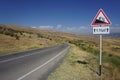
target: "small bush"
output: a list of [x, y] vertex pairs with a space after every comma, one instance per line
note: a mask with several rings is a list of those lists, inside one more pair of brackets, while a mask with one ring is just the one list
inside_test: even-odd
[[23, 35], [22, 31], [21, 33], [20, 31], [20, 35]]
[[29, 38], [32, 38], [30, 34]]
[[112, 57], [112, 54], [108, 54], [109, 57]]
[[16, 34], [15, 37], [18, 41], [20, 38], [21, 37]]

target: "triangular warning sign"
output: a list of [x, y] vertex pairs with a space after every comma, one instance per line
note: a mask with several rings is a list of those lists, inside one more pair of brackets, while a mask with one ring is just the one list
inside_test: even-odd
[[97, 14], [93, 20], [91, 24], [91, 26], [97, 26], [110, 25], [111, 23], [111, 22], [102, 9], [100, 9]]

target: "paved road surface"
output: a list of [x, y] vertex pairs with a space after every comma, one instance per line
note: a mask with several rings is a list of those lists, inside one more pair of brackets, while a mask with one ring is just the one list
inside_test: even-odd
[[54, 70], [66, 54], [68, 52], [69, 48], [70, 47], [66, 44], [61, 44], [63, 45], [51, 47], [39, 49], [33, 50], [22, 52], [17, 53], [15, 54], [3, 56], [0, 56], [0, 80], [46, 80], [48, 75]]

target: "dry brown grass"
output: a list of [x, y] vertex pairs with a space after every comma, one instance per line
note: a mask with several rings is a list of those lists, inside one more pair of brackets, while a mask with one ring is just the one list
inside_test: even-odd
[[93, 74], [93, 71], [92, 71], [88, 68], [86, 64], [81, 64], [77, 62], [78, 60], [82, 61], [86, 61], [86, 59], [85, 58], [89, 56], [89, 53], [86, 52], [81, 50], [77, 47], [76, 46], [72, 46], [71, 50], [70, 48], [70, 53], [69, 53], [67, 58], [66, 58], [62, 64], [61, 66], [60, 64], [60, 67], [56, 69], [54, 73], [51, 74], [51, 76], [49, 76], [48, 80], [92, 80], [92, 75], [90, 74]]
[[[95, 80], [99, 78], [92, 77], [90, 76], [94, 76], [95, 72], [98, 71], [98, 67], [99, 43], [99, 36], [97, 37], [93, 37], [76, 35], [68, 33], [59, 32], [46, 30], [42, 30], [24, 27], [23, 27], [16, 25], [0, 25], [0, 54], [7, 54], [9, 53], [21, 51], [31, 49], [45, 47], [59, 44], [63, 42], [71, 43], [77, 45], [77, 47], [75, 46], [74, 45], [68, 57], [64, 62], [62, 68], [62, 65], [60, 66], [61, 68], [59, 69], [58, 67], [57, 71], [58, 70], [52, 78], [53, 80], [91, 80]], [[106, 77], [102, 80], [118, 80], [120, 79], [119, 74], [120, 74], [120, 70], [117, 66], [119, 65], [120, 67], [120, 58], [119, 60], [120, 54], [120, 38], [103, 38], [103, 54], [106, 54], [102, 57], [104, 57], [104, 62], [103, 64], [104, 68], [103, 72], [105, 76]], [[76, 61], [76, 60], [85, 61], [86, 61], [90, 64], [88, 65], [78, 64]], [[95, 52], [96, 55], [97, 53], [97, 57], [89, 53], [93, 53], [91, 52]], [[87, 52], [83, 51], [78, 48], [80, 48], [89, 52]], [[63, 69], [67, 71], [64, 73]], [[115, 63], [115, 65], [110, 63]], [[18, 39], [15, 37], [19, 37]], [[88, 70], [88, 74], [87, 72]], [[54, 77], [55, 79], [53, 79]], [[59, 72], [60, 71], [60, 74]], [[65, 75], [67, 76], [64, 76]], [[55, 78], [56, 77], [58, 78]], [[115, 79], [112, 79], [113, 78]]]
[[[120, 56], [120, 38], [107, 38], [103, 37], [103, 45], [102, 43], [103, 47], [103, 52], [109, 55], [109, 54], [117, 56]], [[79, 38], [73, 40], [72, 42], [76, 42], [77, 41], [79, 43], [83, 44], [85, 46], [92, 48], [96, 50], [99, 50], [99, 36], [97, 37], [87, 37], [83, 36], [85, 37], [79, 36]]]
[[14, 52], [22, 51], [30, 49], [40, 48], [45, 47], [56, 45], [58, 44], [54, 41], [50, 41], [49, 39], [39, 38], [35, 38], [34, 36], [30, 38], [28, 37], [30, 36], [24, 36], [26, 37], [22, 36], [21, 35], [20, 40], [17, 40], [16, 38], [1, 34], [0, 35], [0, 54], [8, 54]]
[[120, 56], [120, 38], [107, 38], [103, 39], [103, 50], [108, 54], [117, 55], [115, 56]]
[[52, 31], [53, 30], [48, 31], [50, 30], [44, 30], [36, 29], [28, 27], [24, 27], [17, 25], [10, 25], [0, 24], [0, 54], [5, 54], [13, 52], [15, 52], [28, 49], [45, 47], [54, 45], [64, 42], [68, 42], [69, 40], [73, 40], [75, 37], [76, 39], [75, 35], [67, 33]]
[[[120, 50], [119, 46], [120, 48], [120, 44], [119, 41], [120, 43], [120, 38], [103, 38], [103, 67], [104, 71], [103, 69], [104, 76], [102, 80], [118, 80], [120, 79], [119, 74], [120, 76]], [[99, 37], [91, 37], [85, 38], [85, 37], [81, 39], [81, 37], [79, 40], [75, 40], [71, 42], [70, 43], [74, 44], [81, 48], [81, 49], [91, 53], [95, 55], [98, 59], [96, 60], [99, 64], [98, 58], [99, 60]]]
[[[0, 25], [0, 54], [7, 54], [9, 53], [21, 51], [31, 49], [46, 47], [56, 45], [59, 43], [54, 40], [50, 40], [54, 37], [52, 36], [53, 37], [49, 36], [52, 34], [49, 34], [55, 31], [50, 31], [48, 32], [44, 30], [40, 30], [36, 29], [22, 27], [17, 25]], [[38, 36], [41, 35], [43, 36]]]
[[99, 71], [99, 58], [93, 55], [92, 54], [82, 50], [79, 47], [72, 45], [72, 48], [71, 48], [69, 53], [67, 57], [60, 66], [60, 67], [55, 70], [56, 71], [52, 73], [48, 78], [48, 80], [119, 80], [120, 78], [119, 73], [120, 75], [120, 69], [113, 66], [112, 64], [108, 63], [103, 63], [102, 70], [102, 74], [101, 78], [99, 75], [98, 77]]

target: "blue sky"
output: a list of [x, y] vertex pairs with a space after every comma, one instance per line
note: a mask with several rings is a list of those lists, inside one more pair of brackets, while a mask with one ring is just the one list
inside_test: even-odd
[[[0, 3], [0, 24], [16, 24], [25, 26], [29, 26], [42, 28], [47, 29], [52, 29], [65, 31], [78, 32], [90, 32], [89, 27], [90, 29], [90, 25], [94, 17], [100, 8], [102, 8], [109, 18], [111, 20], [112, 24], [111, 26], [116, 28], [117, 29], [112, 32], [118, 32], [120, 31], [119, 27], [120, 27], [120, 6], [120, 0], [1, 0]], [[85, 30], [85, 31], [82, 30], [86, 29]]]

